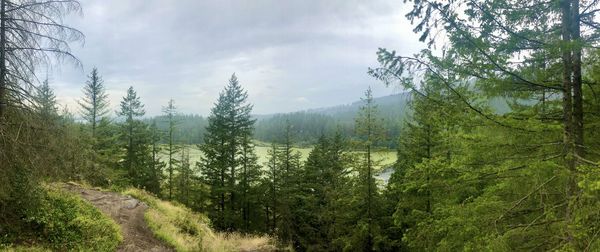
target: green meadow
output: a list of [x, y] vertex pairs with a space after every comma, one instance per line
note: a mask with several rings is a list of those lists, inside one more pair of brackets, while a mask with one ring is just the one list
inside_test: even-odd
[[[377, 150], [374, 154], [374, 159], [378, 164], [378, 169], [383, 167], [387, 167], [393, 164], [396, 160], [396, 152], [392, 150], [387, 149], [383, 150]], [[262, 142], [258, 142], [255, 147], [255, 150], [258, 157], [258, 163], [264, 166], [268, 161], [268, 152], [270, 148], [271, 150], [270, 144]], [[189, 151], [190, 161], [191, 164], [194, 165], [202, 159], [202, 153], [197, 145], [185, 145], [185, 149]], [[301, 156], [301, 160], [304, 161], [308, 158], [309, 154], [313, 147], [294, 147], [293, 150], [299, 152]], [[162, 160], [166, 160], [166, 152], [164, 152], [166, 145], [162, 145], [163, 149]], [[174, 158], [180, 159], [179, 154]]]

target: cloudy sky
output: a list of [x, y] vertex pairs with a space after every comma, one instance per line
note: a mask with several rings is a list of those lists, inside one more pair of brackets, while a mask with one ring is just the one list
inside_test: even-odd
[[104, 79], [114, 109], [128, 87], [133, 86], [141, 97], [148, 115], [157, 115], [170, 98], [174, 99], [181, 112], [207, 115], [219, 92], [226, 85], [231, 74], [235, 72], [243, 86], [248, 92], [256, 114], [287, 112], [349, 103], [358, 100], [368, 86], [372, 86], [377, 97], [399, 92], [398, 88], [386, 88], [379, 82], [366, 74], [368, 68], [377, 66], [375, 53], [378, 47], [393, 49], [403, 54], [411, 54], [423, 47], [412, 32], [410, 23], [403, 17], [407, 9], [400, 0], [372, 0], [368, 1], [334, 0], [263, 0], [243, 1], [216, 0], [210, 1], [188, 0], [82, 0], [83, 16], [69, 16], [65, 22], [86, 34], [85, 44], [73, 43], [73, 51], [84, 64], [79, 68], [67, 65], [52, 69], [50, 79], [60, 103], [65, 104], [73, 111], [77, 110], [76, 101], [82, 94], [81, 88], [90, 70], [96, 65]]

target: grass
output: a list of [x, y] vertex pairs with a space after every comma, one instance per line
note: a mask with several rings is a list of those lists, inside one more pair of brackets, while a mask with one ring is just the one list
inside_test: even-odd
[[156, 236], [179, 251], [256, 251], [258, 248], [261, 251], [270, 251], [273, 247], [271, 238], [263, 236], [252, 236], [236, 234], [220, 233], [214, 232], [210, 227], [208, 218], [202, 214], [196, 213], [184, 206], [176, 203], [161, 200], [150, 194], [142, 190], [131, 188], [122, 192], [147, 203], [150, 207], [145, 214], [145, 219], [149, 227]]
[[34, 208], [25, 211], [25, 215], [24, 222], [31, 227], [29, 231], [31, 236], [36, 238], [32, 242], [31, 246], [23, 246], [23, 245], [0, 247], [0, 248], [9, 251], [114, 251], [119, 244], [123, 239], [121, 233], [120, 227], [109, 217], [105, 215], [91, 204], [77, 196], [52, 186], [45, 185], [39, 204]]
[[[384, 149], [375, 151], [374, 156], [374, 160], [380, 161], [380, 167], [388, 167], [396, 161], [396, 151]], [[255, 146], [255, 150], [258, 158], [258, 162], [261, 166], [268, 162], [268, 150], [271, 150], [270, 144], [261, 142]], [[187, 145], [186, 147], [189, 152], [190, 156], [190, 160], [192, 165], [201, 160], [202, 156], [202, 152], [198, 149], [196, 145]], [[304, 148], [295, 147], [294, 150], [300, 152], [301, 160], [304, 161], [308, 158], [310, 151], [311, 153], [312, 148], [308, 147]], [[165, 154], [163, 153], [162, 159], [165, 160]], [[179, 155], [174, 158], [179, 159]]]

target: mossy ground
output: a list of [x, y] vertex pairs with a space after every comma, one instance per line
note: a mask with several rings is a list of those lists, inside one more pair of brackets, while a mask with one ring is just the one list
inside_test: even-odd
[[25, 244], [19, 244], [24, 240], [8, 239], [2, 241], [1, 249], [12, 251], [45, 251], [49, 250], [56, 251], [114, 251], [122, 240], [120, 228], [112, 219], [105, 215], [88, 202], [75, 195], [64, 191], [53, 185], [44, 185], [40, 191], [39, 201], [34, 208], [25, 210], [21, 221], [22, 225], [28, 227], [17, 234], [6, 235], [9, 237], [27, 237]]

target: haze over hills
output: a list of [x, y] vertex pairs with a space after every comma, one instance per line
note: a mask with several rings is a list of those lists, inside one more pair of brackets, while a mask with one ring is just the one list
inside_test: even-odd
[[[297, 143], [302, 144], [313, 144], [321, 134], [332, 134], [338, 131], [348, 137], [353, 136], [355, 118], [364, 101], [356, 101], [350, 104], [305, 110], [296, 112], [256, 116], [257, 120], [255, 132], [255, 137], [260, 140], [270, 142], [277, 142], [282, 141], [287, 122], [291, 125], [293, 133]], [[384, 119], [383, 122], [387, 132], [387, 141], [381, 145], [389, 146], [393, 146], [399, 136], [400, 128], [408, 110], [407, 104], [410, 97], [410, 93], [402, 93], [398, 94], [375, 98], [374, 102], [378, 107], [380, 118]]]
[[[255, 136], [258, 140], [268, 142], [277, 142], [281, 140], [288, 121], [293, 129], [294, 139], [297, 143], [302, 145], [314, 143], [321, 134], [333, 133], [338, 130], [346, 136], [352, 137], [354, 128], [354, 119], [363, 103], [362, 101], [356, 101], [349, 104], [305, 110], [295, 112], [260, 115], [253, 115], [257, 121], [255, 127]], [[409, 110], [407, 104], [410, 97], [409, 92], [375, 98], [374, 102], [378, 107], [380, 117], [384, 119], [384, 124], [390, 140], [382, 145], [393, 146], [398, 136], [401, 125]], [[206, 117], [197, 115], [177, 115], [178, 129], [174, 139], [178, 142], [193, 144], [201, 143], [207, 123]], [[168, 128], [168, 120], [163, 116], [157, 116], [146, 119], [149, 124], [155, 121], [159, 129], [164, 130]]]

